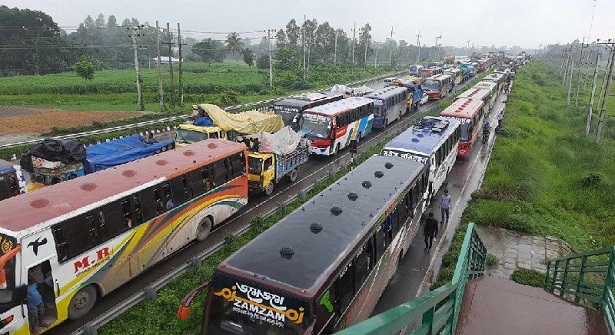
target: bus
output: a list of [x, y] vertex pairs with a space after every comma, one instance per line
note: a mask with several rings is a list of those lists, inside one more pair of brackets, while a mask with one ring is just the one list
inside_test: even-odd
[[365, 96], [367, 98], [374, 100], [374, 115], [373, 128], [380, 129], [386, 128], [391, 122], [398, 120], [409, 111], [408, 96], [408, 90], [406, 87], [394, 86], [390, 86], [375, 91]]
[[486, 107], [490, 109], [494, 100], [492, 100], [492, 94], [490, 90], [486, 88], [481, 88], [475, 86], [471, 88], [458, 95], [456, 99], [471, 99], [480, 100], [484, 102]]
[[289, 125], [294, 128], [297, 127], [298, 122], [300, 122], [297, 116], [301, 114], [305, 110], [331, 102], [343, 99], [344, 95], [340, 93], [331, 93], [327, 94], [321, 93], [303, 93], [303, 94], [291, 96], [287, 98], [277, 101], [276, 102], [273, 107], [274, 113], [281, 116], [285, 125]]
[[446, 74], [450, 75], [453, 81], [453, 87], [460, 84], [464, 82], [465, 78], [464, 74], [462, 70], [458, 68], [447, 68], [449, 69], [445, 70], [445, 74]]
[[441, 67], [427, 67], [429, 68], [424, 68], [420, 70], [419, 74], [419, 78], [420, 77], [424, 80], [430, 77], [443, 73], [443, 71]]
[[414, 160], [427, 165], [429, 186], [426, 194], [426, 205], [428, 206], [432, 197], [436, 194], [446, 179], [455, 162], [457, 155], [457, 150], [461, 135], [460, 122], [456, 119], [445, 117], [436, 117], [426, 116], [385, 145], [380, 154], [389, 157], [394, 156]]
[[363, 97], [350, 97], [345, 99], [341, 100], [306, 110], [303, 114], [303, 122], [299, 133], [303, 134], [312, 141], [312, 153], [320, 155], [335, 155], [342, 149], [349, 145], [351, 140], [360, 141], [361, 138], [371, 133], [374, 116], [374, 100]]
[[457, 118], [461, 122], [460, 129], [460, 139], [457, 152], [457, 156], [463, 158], [468, 156], [473, 144], [482, 132], [483, 123], [486, 115], [486, 110], [484, 102], [481, 100], [467, 99], [457, 99], [440, 113], [440, 116]]
[[453, 78], [449, 75], [443, 74], [439, 74], [428, 78], [422, 83], [422, 87], [424, 91], [428, 94], [430, 100], [437, 100], [443, 98], [447, 94], [452, 91], [453, 85]]
[[424, 67], [421, 65], [415, 64], [409, 66], [409, 75], [414, 76], [419, 76], [419, 75], [421, 71]]
[[283, 334], [288, 335], [329, 334], [367, 319], [409, 247], [419, 228], [427, 177], [425, 166], [418, 162], [398, 157], [372, 156], [328, 188], [282, 219], [218, 265], [208, 286], [208, 293], [205, 299], [201, 334], [216, 335], [239, 334]]
[[0, 333], [30, 334], [25, 303], [26, 291], [30, 277], [42, 295], [46, 308], [43, 324], [48, 325], [47, 330], [68, 319], [78, 319], [91, 310], [96, 300], [112, 291], [194, 240], [204, 240], [212, 229], [248, 203], [247, 157], [244, 144], [222, 140], [209, 139], [51, 186], [36, 191], [0, 201], [0, 211], [4, 215], [0, 225], [0, 299]]
[[499, 94], [499, 89], [498, 84], [490, 81], [480, 81], [471, 88], [476, 88], [485, 89], [490, 91], [490, 96], [489, 101], [488, 108], [491, 108], [495, 103]]

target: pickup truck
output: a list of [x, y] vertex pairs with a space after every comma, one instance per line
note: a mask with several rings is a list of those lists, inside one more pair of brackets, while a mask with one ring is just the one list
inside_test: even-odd
[[284, 178], [291, 183], [297, 179], [298, 173], [297, 168], [308, 160], [310, 152], [309, 151], [310, 146], [308, 139], [302, 138], [294, 151], [286, 154], [278, 154], [270, 152], [251, 152], [248, 156], [248, 173], [249, 187], [250, 191], [256, 193], [263, 192], [268, 196], [272, 194], [275, 186]]

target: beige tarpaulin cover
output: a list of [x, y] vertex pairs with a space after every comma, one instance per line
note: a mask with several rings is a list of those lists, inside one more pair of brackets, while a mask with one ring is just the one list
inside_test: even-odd
[[234, 130], [235, 131], [242, 134], [255, 134], [262, 131], [270, 133], [274, 133], [283, 128], [284, 124], [282, 118], [278, 115], [269, 113], [265, 113], [253, 110], [234, 114], [235, 113], [228, 113], [216, 105], [208, 104], [198, 104], [209, 116], [213, 121], [215, 125], [226, 131]]

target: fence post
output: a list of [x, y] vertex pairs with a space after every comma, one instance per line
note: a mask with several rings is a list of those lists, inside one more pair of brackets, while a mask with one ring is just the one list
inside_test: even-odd
[[614, 246], [611, 250], [609, 260], [609, 265], [606, 276], [604, 289], [603, 293], [603, 297], [601, 301], [601, 309], [602, 311], [604, 307], [608, 297], [608, 293], [611, 289], [611, 287], [613, 284], [613, 270], [615, 258], [614, 255], [615, 248]]
[[434, 312], [435, 306], [431, 308], [430, 308], [424, 313], [423, 314], [422, 320], [422, 324], [429, 324], [428, 331], [427, 329], [426, 335], [430, 335], [434, 334], [433, 330]]
[[565, 260], [565, 265], [563, 277], [559, 296], [563, 298], [566, 290], [566, 286], [568, 285], [568, 269], [570, 260], [569, 258]]
[[581, 267], [579, 270], [579, 279], [576, 286], [575, 295], [575, 300], [574, 300], [576, 304], [579, 304], [580, 300], [580, 296], [578, 295], [580, 288], [581, 284], [584, 280], [585, 268], [587, 261], [588, 256], [583, 256], [582, 259], [581, 263]]

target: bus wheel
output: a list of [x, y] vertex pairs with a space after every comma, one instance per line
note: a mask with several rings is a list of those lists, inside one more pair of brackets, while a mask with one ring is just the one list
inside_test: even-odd
[[84, 316], [91, 310], [95, 303], [97, 295], [96, 290], [93, 285], [88, 285], [82, 289], [77, 292], [72, 298], [69, 305], [68, 314], [68, 318], [72, 320], [76, 320]]
[[297, 178], [298, 174], [297, 169], [293, 169], [287, 176], [288, 181], [291, 183], [295, 182]]
[[211, 230], [212, 226], [212, 221], [209, 217], [205, 217], [200, 223], [198, 227], [196, 238], [199, 241], [204, 241], [208, 236]]
[[339, 151], [340, 147], [340, 146], [339, 142], [335, 147], [334, 151], [332, 152], [331, 156], [336, 156]]
[[265, 188], [265, 193], [268, 197], [269, 196], [273, 193], [274, 186], [273, 182], [270, 182]]

